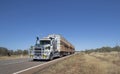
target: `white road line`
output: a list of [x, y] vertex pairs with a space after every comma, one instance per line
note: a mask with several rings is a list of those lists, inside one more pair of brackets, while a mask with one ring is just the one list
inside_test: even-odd
[[14, 73], [12, 74], [18, 74], [31, 69], [44, 65], [48, 63], [50, 62], [48, 62], [46, 63], [45, 63], [35, 66], [22, 70]]
[[66, 58], [71, 56], [73, 55], [71, 55], [58, 59], [44, 63], [39, 65], [28, 68], [14, 73], [12, 74], [18, 74], [24, 72], [28, 70], [30, 70], [37, 67], [45, 65], [54, 61], [55, 61]]

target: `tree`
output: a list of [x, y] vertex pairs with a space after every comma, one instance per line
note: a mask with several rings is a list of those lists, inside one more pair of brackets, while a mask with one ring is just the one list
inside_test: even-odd
[[4, 56], [8, 55], [8, 49], [4, 47], [0, 47], [0, 56]]
[[28, 54], [28, 50], [23, 50], [23, 55], [27, 55]]
[[120, 53], [120, 46], [115, 46], [115, 48], [114, 46], [112, 50], [115, 51], [119, 51]]
[[111, 48], [113, 47], [103, 47], [94, 49], [86, 50], [85, 51], [86, 53], [97, 52], [108, 52], [115, 51], [120, 52], [120, 46], [114, 46], [116, 47]]

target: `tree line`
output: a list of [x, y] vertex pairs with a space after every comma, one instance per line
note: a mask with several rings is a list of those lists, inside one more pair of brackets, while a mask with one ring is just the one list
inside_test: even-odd
[[110, 52], [115, 51], [120, 52], [120, 46], [110, 47], [106, 46], [108, 47], [104, 47], [93, 49], [85, 50], [84, 52], [88, 53], [95, 52]]
[[22, 49], [14, 50], [10, 50], [4, 47], [0, 47], [0, 56], [5, 56], [18, 55], [28, 55], [28, 50], [20, 50]]

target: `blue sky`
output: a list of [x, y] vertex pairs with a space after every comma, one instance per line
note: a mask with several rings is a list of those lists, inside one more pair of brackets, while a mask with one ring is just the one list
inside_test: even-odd
[[110, 46], [112, 47], [116, 45], [116, 44], [120, 44], [120, 1], [118, 0], [0, 0], [0, 46], [7, 47], [7, 48], [16, 50], [17, 49], [26, 49], [35, 44], [36, 36], [42, 37], [47, 35], [50, 34], [61, 34], [76, 47], [77, 50], [81, 50], [94, 48], [98, 48], [104, 46]]

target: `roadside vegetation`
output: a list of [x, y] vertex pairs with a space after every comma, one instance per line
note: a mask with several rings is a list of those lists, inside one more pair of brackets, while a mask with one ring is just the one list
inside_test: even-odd
[[82, 52], [88, 53], [97, 52], [114, 52], [112, 51], [120, 52], [120, 46], [111, 47], [105, 46], [107, 47], [103, 47], [94, 49], [89, 49]]
[[[99, 58], [97, 58], [88, 54], [81, 52], [83, 53], [79, 53], [74, 55], [73, 56], [66, 59], [57, 63], [46, 68], [42, 70], [35, 73], [33, 74], [120, 74], [120, 66], [117, 65], [112, 62], [106, 61]], [[96, 54], [98, 53], [94, 54], [94, 55], [98, 55]], [[110, 55], [109, 53], [108, 55]], [[104, 59], [106, 59], [105, 57]]]
[[34, 73], [35, 74], [120, 74], [120, 46], [114, 46], [116, 47], [111, 48], [113, 47], [105, 47], [89, 50], [83, 51], [74, 55], [71, 57], [67, 58], [64, 60], [54, 64], [55, 65], [48, 66], [50, 67], [44, 68], [44, 69]]
[[120, 66], [120, 52], [103, 52], [105, 53], [101, 52], [102, 53], [98, 52], [94, 52], [89, 54], [90, 55], [97, 58], [102, 60], [105, 61], [113, 63], [119, 66]]
[[10, 50], [4, 47], [0, 47], [0, 60], [6, 59], [10, 58], [8, 59], [13, 58], [17, 58], [28, 55], [28, 50], [20, 50], [22, 49], [14, 50]]

